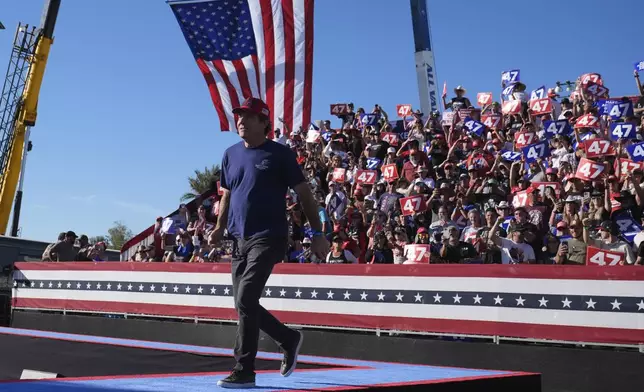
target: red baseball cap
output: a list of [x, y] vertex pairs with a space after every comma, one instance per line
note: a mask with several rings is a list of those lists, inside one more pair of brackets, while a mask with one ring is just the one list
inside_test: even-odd
[[248, 111], [254, 113], [258, 115], [262, 115], [270, 118], [270, 110], [266, 103], [260, 99], [251, 97], [245, 100], [240, 106], [233, 109], [233, 114], [239, 114], [244, 111]]

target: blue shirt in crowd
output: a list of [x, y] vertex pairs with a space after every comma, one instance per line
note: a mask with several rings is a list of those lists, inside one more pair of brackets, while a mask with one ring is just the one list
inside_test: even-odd
[[286, 214], [286, 195], [288, 190], [305, 181], [304, 176], [297, 162], [295, 154], [290, 148], [281, 144], [269, 140], [255, 148], [247, 148], [242, 141], [228, 148], [224, 154], [221, 167], [220, 187], [230, 190], [230, 204], [228, 218], [228, 233], [236, 238], [271, 237], [286, 237], [288, 233]]

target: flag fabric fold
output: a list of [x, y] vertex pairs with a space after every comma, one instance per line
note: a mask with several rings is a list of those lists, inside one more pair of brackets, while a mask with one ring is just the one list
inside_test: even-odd
[[236, 120], [231, 110], [249, 97], [257, 97], [265, 101], [271, 110], [271, 121], [274, 128], [282, 128], [282, 119], [286, 127], [285, 132], [307, 127], [311, 120], [313, 47], [313, 24], [314, 0], [188, 0], [169, 2], [186, 40], [207, 83], [211, 97], [219, 118], [221, 131], [236, 131]]

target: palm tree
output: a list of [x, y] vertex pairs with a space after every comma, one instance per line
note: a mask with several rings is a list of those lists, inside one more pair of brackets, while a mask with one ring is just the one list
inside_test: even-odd
[[215, 188], [218, 181], [219, 181], [221, 172], [219, 165], [216, 164], [211, 167], [205, 167], [204, 171], [195, 170], [194, 176], [188, 178], [191, 191], [181, 196], [181, 201], [183, 202], [191, 200], [208, 191]]

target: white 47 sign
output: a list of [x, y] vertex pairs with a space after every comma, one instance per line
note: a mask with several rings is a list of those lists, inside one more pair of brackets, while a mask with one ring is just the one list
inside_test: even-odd
[[625, 258], [624, 253], [605, 250], [590, 246], [587, 247], [586, 265], [609, 266], [623, 265]]
[[429, 245], [423, 244], [411, 244], [406, 246], [405, 244], [404, 253], [408, 260], [412, 261], [416, 263], [430, 263], [430, 249]]

